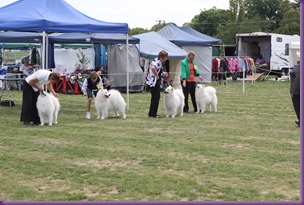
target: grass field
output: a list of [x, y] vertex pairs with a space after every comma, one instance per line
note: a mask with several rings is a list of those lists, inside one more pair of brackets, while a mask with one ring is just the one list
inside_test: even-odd
[[47, 126], [24, 127], [19, 120], [21, 108], [21, 92], [12, 90], [12, 97], [17, 106], [11, 107], [0, 106], [0, 199], [4, 201], [148, 201], [300, 201], [300, 130], [294, 122], [296, 118], [289, 94], [289, 82], [264, 81], [253, 84], [246, 83], [245, 93], [242, 93], [242, 82], [231, 82], [226, 86], [213, 83], [217, 90], [219, 103], [217, 113], [198, 114], [191, 112], [173, 119], [164, 117], [163, 98], [162, 94], [159, 110], [160, 118], [156, 119], [147, 117], [150, 97], [150, 93], [130, 93], [130, 108], [125, 119], [112, 117], [106, 120], [97, 120], [94, 107], [91, 120], [85, 119], [85, 108], [86, 98], [81, 95], [60, 94], [61, 110], [59, 114], [59, 124], [51, 127]]

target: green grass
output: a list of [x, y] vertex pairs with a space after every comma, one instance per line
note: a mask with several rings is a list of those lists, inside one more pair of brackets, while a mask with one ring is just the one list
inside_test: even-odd
[[253, 84], [246, 83], [245, 93], [242, 93], [242, 82], [232, 82], [225, 86], [213, 83], [217, 90], [219, 100], [217, 113], [198, 114], [191, 112], [182, 117], [178, 116], [174, 119], [164, 117], [163, 98], [162, 93], [159, 110], [160, 119], [147, 118], [150, 97], [149, 93], [130, 93], [130, 108], [125, 119], [111, 117], [105, 120], [97, 120], [94, 107], [91, 120], [85, 120], [85, 108], [86, 98], [81, 95], [70, 95], [60, 94], [61, 110], [59, 114], [59, 124], [51, 127], [43, 126], [24, 127], [19, 120], [21, 108], [21, 92], [12, 90], [12, 97], [16, 104], [13, 108], [0, 106], [0, 198], [4, 201], [28, 200], [35, 201], [185, 201], [300, 201], [300, 129], [296, 127], [294, 122], [296, 118], [289, 94], [289, 82], [264, 81]]

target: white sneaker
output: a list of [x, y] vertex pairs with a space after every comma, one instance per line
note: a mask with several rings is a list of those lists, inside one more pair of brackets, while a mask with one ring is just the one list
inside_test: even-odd
[[91, 119], [90, 113], [87, 113], [86, 115], [86, 119]]

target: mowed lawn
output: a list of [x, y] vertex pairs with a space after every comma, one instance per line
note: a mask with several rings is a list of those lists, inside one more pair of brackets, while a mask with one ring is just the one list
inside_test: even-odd
[[[175, 118], [165, 118], [162, 92], [159, 110], [160, 118], [156, 119], [147, 117], [151, 93], [130, 93], [130, 104], [126, 119], [111, 117], [105, 120], [97, 120], [94, 106], [92, 107], [92, 120], [85, 119], [85, 109], [86, 99], [83, 95], [60, 94], [61, 108], [58, 125], [24, 127], [19, 120], [21, 109], [22, 93], [18, 91], [11, 91], [16, 107], [0, 107], [0, 200], [5, 201], [300, 201], [300, 130], [295, 123], [296, 118], [289, 93], [290, 82], [263, 81], [252, 84], [247, 81], [244, 93], [242, 93], [242, 82], [231, 82], [226, 85], [211, 84], [217, 89], [218, 101], [218, 113], [195, 114], [191, 106], [191, 112]], [[122, 95], [127, 99], [126, 93]], [[8, 99], [4, 96], [2, 100]]]

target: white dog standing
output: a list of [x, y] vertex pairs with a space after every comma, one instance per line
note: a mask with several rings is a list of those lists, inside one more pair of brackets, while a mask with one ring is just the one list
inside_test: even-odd
[[216, 90], [214, 87], [210, 86], [205, 87], [205, 85], [198, 84], [196, 88], [196, 99], [197, 109], [197, 113], [202, 112], [200, 113], [204, 113], [205, 109], [206, 105], [207, 106], [209, 111], [212, 111], [212, 107], [214, 112], [217, 112], [217, 101]]
[[183, 92], [179, 89], [175, 89], [171, 86], [169, 86], [165, 89], [164, 93], [166, 94], [164, 95], [165, 111], [166, 117], [168, 117], [171, 115], [173, 119], [176, 115], [178, 107], [179, 109], [180, 107], [180, 116], [183, 116], [184, 98], [185, 99]]
[[48, 92], [44, 92], [39, 94], [36, 105], [38, 110], [38, 114], [40, 119], [40, 125], [43, 126], [46, 122], [46, 118], [50, 127], [51, 125], [52, 127], [52, 123], [57, 124], [58, 115], [60, 108], [60, 104], [58, 98], [57, 98], [51, 94], [47, 93]]
[[108, 91], [107, 89], [100, 89], [97, 94], [96, 98], [95, 99], [95, 106], [97, 113], [97, 119], [104, 119], [108, 118], [108, 113], [114, 111], [115, 115], [115, 117], [118, 117], [120, 112], [123, 118], [126, 118], [125, 110], [126, 108], [126, 103], [120, 92], [118, 90], [112, 89]]

